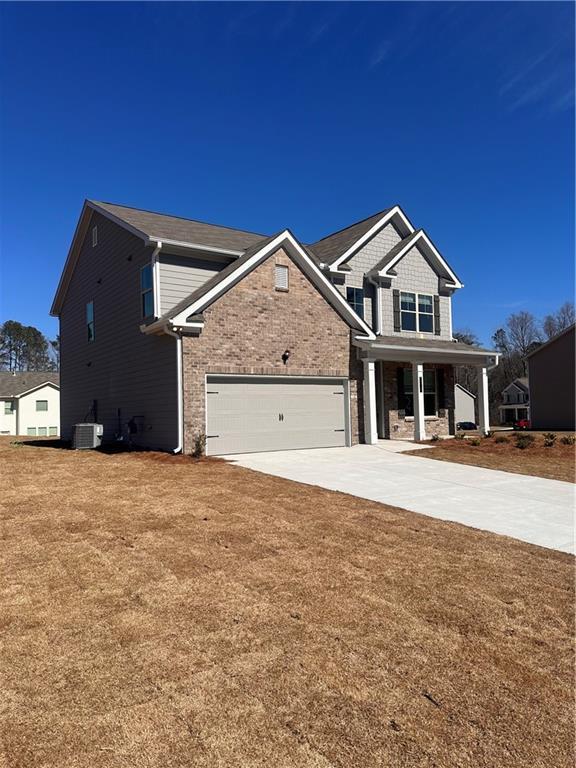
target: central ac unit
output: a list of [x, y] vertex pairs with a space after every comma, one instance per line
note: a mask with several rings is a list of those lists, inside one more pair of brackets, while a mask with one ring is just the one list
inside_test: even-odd
[[73, 443], [73, 448], [78, 450], [98, 448], [101, 444], [103, 433], [103, 425], [90, 423], [74, 424]]

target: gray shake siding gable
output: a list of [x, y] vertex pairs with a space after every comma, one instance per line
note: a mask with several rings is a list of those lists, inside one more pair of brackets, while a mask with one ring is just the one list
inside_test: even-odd
[[[71, 439], [73, 424], [87, 420], [94, 421], [96, 416], [91, 412], [93, 401], [97, 400], [97, 422], [104, 424], [106, 439], [112, 439], [121, 426], [134, 417], [139, 431], [132, 436], [137, 445], [168, 450], [174, 449], [178, 442], [176, 339], [169, 336], [146, 336], [140, 330], [141, 319], [140, 269], [150, 261], [152, 248], [144, 246], [142, 241], [101, 215], [94, 213], [60, 315], [61, 353], [61, 418], [63, 439]], [[95, 339], [92, 343], [87, 340], [85, 304], [94, 301]], [[98, 244], [92, 248], [91, 231], [95, 224], [98, 228]]]
[[[424, 293], [434, 295], [439, 294], [439, 281], [438, 276], [416, 245], [406, 253], [393, 269], [397, 272], [397, 277], [391, 281], [390, 288], [382, 288], [382, 334], [387, 336], [392, 335], [397, 335], [405, 337], [417, 337], [421, 335], [415, 332], [402, 331], [394, 332], [393, 301], [393, 290]], [[451, 340], [451, 298], [446, 295], [440, 295], [439, 299], [440, 309], [440, 335], [435, 338]]]

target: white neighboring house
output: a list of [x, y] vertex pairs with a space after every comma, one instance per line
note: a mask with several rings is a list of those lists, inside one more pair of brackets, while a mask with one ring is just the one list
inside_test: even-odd
[[457, 383], [454, 390], [455, 412], [455, 423], [470, 422], [476, 424], [475, 406], [476, 396], [461, 385]]
[[50, 371], [34, 371], [32, 372], [0, 372], [0, 435], [15, 435], [40, 437], [49, 436], [56, 437], [60, 435], [60, 398], [59, 373]]

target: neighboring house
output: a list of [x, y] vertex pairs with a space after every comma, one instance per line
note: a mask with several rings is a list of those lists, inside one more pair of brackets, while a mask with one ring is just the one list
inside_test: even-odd
[[455, 423], [465, 422], [476, 423], [476, 415], [475, 410], [476, 396], [461, 385], [457, 383], [454, 389], [455, 413]]
[[502, 403], [499, 407], [500, 415], [500, 421], [501, 425], [512, 424], [520, 420], [530, 419], [530, 398], [528, 378], [524, 377], [520, 377], [511, 382], [502, 392]]
[[59, 374], [54, 372], [0, 372], [0, 435], [41, 436], [58, 436], [60, 431], [60, 415]]
[[452, 337], [451, 297], [463, 284], [423, 230], [416, 230], [398, 205], [306, 246], [286, 228], [272, 237], [107, 203], [85, 201], [51, 311], [60, 319], [63, 438], [71, 438], [75, 422], [103, 423], [106, 439], [130, 438], [137, 445], [189, 453], [205, 434], [207, 454], [349, 445], [386, 438], [423, 438], [428, 434], [454, 432], [453, 365], [473, 365], [478, 368], [480, 423], [488, 429], [487, 370], [498, 362], [496, 353], [456, 342]]
[[530, 389], [531, 424], [534, 429], [559, 430], [575, 430], [575, 325], [574, 324], [527, 355]]

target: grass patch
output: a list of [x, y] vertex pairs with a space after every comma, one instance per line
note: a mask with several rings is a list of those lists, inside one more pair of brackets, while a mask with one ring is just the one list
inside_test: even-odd
[[0, 439], [2, 545], [0, 549], [0, 685], [2, 691], [0, 765], [51, 768], [185, 768], [231, 767], [331, 768], [501, 766], [554, 768], [571, 765], [573, 750], [573, 589], [572, 556], [361, 499], [241, 469], [229, 463], [150, 453], [107, 454], [22, 445], [16, 449]]

